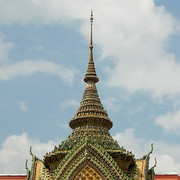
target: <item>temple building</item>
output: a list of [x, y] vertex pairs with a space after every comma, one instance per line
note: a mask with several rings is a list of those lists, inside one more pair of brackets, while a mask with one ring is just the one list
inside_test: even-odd
[[[23, 175], [21, 174], [17, 175], [19, 174], [0, 174], [0, 180], [26, 180], [27, 176], [28, 175], [23, 174]], [[154, 179], [155, 180], [180, 180], [180, 175], [179, 175], [175, 173], [171, 174], [155, 174]], [[143, 179], [142, 177], [141, 179]]]
[[152, 150], [146, 155], [144, 155], [142, 159], [137, 160], [132, 152], [125, 149], [118, 144], [118, 142], [113, 139], [109, 131], [112, 128], [113, 124], [102, 104], [97, 91], [96, 84], [99, 80], [99, 79], [96, 73], [93, 57], [92, 27], [93, 23], [93, 15], [91, 11], [91, 16], [90, 20], [91, 24], [90, 45], [90, 56], [87, 71], [84, 78], [84, 82], [87, 84], [79, 107], [75, 115], [68, 124], [72, 130], [72, 132], [68, 138], [50, 152], [45, 154], [43, 160], [41, 160], [31, 153], [32, 157], [32, 166], [30, 170], [26, 166], [27, 172], [27, 179], [30, 180], [102, 180], [150, 180], [154, 179], [154, 168], [155, 166], [149, 169], [149, 161]]

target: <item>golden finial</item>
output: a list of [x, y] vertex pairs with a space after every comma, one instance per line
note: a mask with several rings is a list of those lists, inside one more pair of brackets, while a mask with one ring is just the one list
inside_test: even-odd
[[91, 9], [91, 15], [90, 19], [91, 25], [91, 35], [90, 39], [91, 37], [90, 42], [90, 51], [91, 49], [90, 56], [91, 56], [90, 59], [92, 59], [92, 51], [93, 47], [92, 42], [92, 32], [93, 18], [93, 11]]
[[90, 41], [90, 47], [89, 45], [90, 51], [89, 62], [87, 71], [84, 78], [84, 81], [87, 82], [90, 80], [95, 82], [95, 83], [99, 81], [99, 80], [96, 74], [95, 66], [93, 60], [93, 46], [92, 37], [92, 33], [93, 17], [93, 12], [91, 9], [91, 15], [90, 20], [91, 26]]
[[96, 84], [99, 80], [99, 79], [96, 73], [95, 66], [93, 59], [92, 31], [93, 17], [93, 13], [91, 9], [91, 15], [90, 19], [91, 27], [90, 47], [90, 54], [88, 66], [84, 79], [84, 80], [87, 84], [83, 97], [77, 112], [70, 122], [69, 125], [72, 129], [75, 129], [79, 127], [85, 127], [86, 125], [87, 131], [86, 129], [84, 134], [86, 142], [88, 142], [88, 138], [89, 134], [88, 135], [89, 128], [94, 127], [101, 127], [105, 128], [109, 130], [113, 125], [111, 121], [108, 116], [107, 112], [104, 110], [103, 106], [100, 101], [96, 87], [95, 82]]
[[92, 25], [93, 22], [93, 11], [91, 9], [91, 14], [90, 21]]

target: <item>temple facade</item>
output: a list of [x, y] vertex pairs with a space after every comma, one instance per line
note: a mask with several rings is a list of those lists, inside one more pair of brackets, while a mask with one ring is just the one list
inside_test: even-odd
[[97, 91], [96, 84], [99, 80], [99, 79], [96, 73], [93, 57], [92, 27], [93, 23], [93, 14], [91, 13], [90, 23], [91, 21], [90, 48], [90, 54], [88, 66], [84, 79], [86, 86], [80, 105], [75, 115], [68, 124], [72, 130], [72, 132], [68, 138], [52, 150], [52, 152], [46, 153], [43, 160], [39, 159], [31, 152], [32, 158], [32, 166], [30, 170], [27, 167], [27, 179], [30, 180], [103, 180], [150, 180], [154, 179], [154, 166], [149, 170], [149, 161], [152, 150], [141, 159], [137, 160], [132, 152], [125, 149], [119, 146], [118, 142], [113, 139], [109, 131], [112, 128], [113, 124], [102, 104]]

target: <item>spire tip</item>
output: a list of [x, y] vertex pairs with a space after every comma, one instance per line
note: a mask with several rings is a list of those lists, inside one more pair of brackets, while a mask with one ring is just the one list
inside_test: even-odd
[[93, 10], [91, 8], [91, 14], [90, 21], [92, 25], [93, 22]]
[[93, 12], [91, 9], [91, 15], [90, 19], [91, 25], [90, 42], [90, 47], [89, 45], [90, 50], [90, 54], [88, 68], [84, 78], [84, 80], [87, 84], [89, 80], [94, 81], [95, 83], [99, 81], [99, 80], [96, 74], [95, 66], [93, 60], [93, 42], [92, 38], [93, 40], [92, 36], [93, 16]]

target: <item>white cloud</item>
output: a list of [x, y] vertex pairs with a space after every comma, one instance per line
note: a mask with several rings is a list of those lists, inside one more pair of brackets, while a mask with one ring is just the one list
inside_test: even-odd
[[120, 109], [121, 108], [117, 99], [118, 98], [110, 97], [105, 98], [107, 99], [103, 99], [103, 103], [107, 108], [108, 110], [112, 111], [116, 111]]
[[180, 154], [179, 156], [180, 148], [180, 144], [168, 143], [163, 142], [159, 141], [147, 140], [146, 138], [142, 137], [136, 137], [134, 134], [134, 130], [132, 129], [128, 129], [121, 133], [117, 133], [113, 138], [117, 140], [121, 147], [123, 145], [126, 150], [131, 151], [136, 155], [136, 159], [141, 157], [149, 152], [151, 143], [154, 143], [154, 150], [152, 156], [151, 154], [150, 166], [151, 168], [154, 164], [154, 159], [156, 156], [157, 160], [157, 166], [154, 170], [158, 173], [165, 173], [176, 172], [174, 171], [180, 168]]
[[32, 150], [34, 154], [38, 157], [42, 159], [44, 154], [47, 152], [52, 151], [55, 145], [58, 145], [59, 142], [49, 141], [47, 143], [43, 143], [41, 142], [37, 139], [33, 139], [29, 138], [27, 134], [25, 133], [21, 135], [14, 135], [10, 136], [3, 142], [2, 147], [0, 150], [0, 155], [1, 159], [0, 164], [1, 173], [24, 173], [26, 172], [25, 167], [25, 162], [27, 158], [29, 161], [29, 168], [31, 165], [31, 157], [29, 151], [30, 146], [32, 146]]
[[167, 114], [159, 116], [156, 118], [155, 123], [160, 126], [167, 132], [175, 133], [180, 134], [180, 110], [173, 112], [168, 112]]
[[[131, 62], [132, 61], [124, 62], [120, 62], [114, 70], [115, 72], [110, 76], [109, 83], [112, 86], [118, 87], [122, 87], [129, 91], [130, 92], [143, 91], [152, 93], [153, 97], [164, 97], [162, 96], [167, 95], [171, 98], [176, 97], [174, 96], [179, 95], [180, 89], [180, 83], [178, 83], [178, 78], [180, 75], [180, 64], [176, 63], [174, 59], [170, 57], [168, 60], [162, 57], [157, 57], [155, 61], [153, 63], [150, 59], [146, 58], [146, 64], [137, 61]], [[122, 68], [122, 72], [118, 70]], [[118, 79], [116, 78], [119, 77]], [[116, 85], [115, 83], [116, 80]]]
[[180, 84], [178, 78], [180, 75], [180, 64], [176, 61], [176, 57], [172, 54], [168, 53], [164, 48], [168, 43], [168, 41], [172, 35], [180, 31], [179, 21], [172, 16], [163, 6], [159, 7], [156, 7], [153, 0], [134, 0], [133, 2], [130, 0], [114, 0], [113, 2], [110, 0], [103, 1], [103, 0], [96, 1], [96, 0], [83, 1], [79, 0], [75, 1], [41, 0], [15, 0], [17, 1], [6, 0], [5, 2], [1, 0], [0, 13], [0, 23], [11, 24], [15, 23], [24, 24], [33, 23], [37, 24], [60, 23], [67, 23], [68, 25], [75, 20], [82, 20], [80, 28], [81, 33], [87, 38], [89, 39], [89, 23], [88, 21], [90, 8], [93, 8], [95, 17], [94, 24], [94, 39], [96, 43], [101, 49], [102, 57], [114, 57], [115, 66], [112, 69], [111, 67], [107, 84], [113, 87], [122, 88], [132, 93], [134, 92], [141, 91], [150, 92], [155, 97], [161, 97], [165, 95], [174, 96], [180, 92]]
[[180, 93], [180, 83], [178, 83], [178, 78], [180, 75], [180, 65], [175, 61], [176, 57], [172, 54], [167, 53], [163, 48], [166, 46], [171, 35], [179, 31], [179, 21], [169, 14], [164, 7], [156, 7], [153, 0], [134, 0], [133, 2], [130, 0], [116, 0], [112, 2], [111, 0], [104, 1], [100, 0], [98, 1], [92, 0], [83, 2], [79, 0], [75, 1], [39, 0], [25, 0], [12, 1], [8, 0], [0, 5], [0, 22], [9, 24], [16, 23], [24, 24], [31, 23], [38, 23], [42, 24], [63, 22], [68, 23], [74, 20], [84, 20], [80, 27], [81, 33], [89, 38], [89, 22], [88, 22], [90, 6], [94, 9], [95, 18], [94, 25], [95, 30], [94, 34], [96, 43], [101, 48], [103, 57], [111, 56], [116, 58], [114, 67], [110, 70], [108, 83], [110, 86], [123, 88], [130, 92], [143, 91], [152, 93], [156, 97], [160, 97], [164, 95], [175, 95]]
[[[121, 1], [121, 8], [119, 7], [114, 8], [114, 13], [111, 12], [111, 8], [109, 8], [108, 13], [102, 17], [105, 19], [101, 21], [98, 27], [95, 27], [97, 36], [95, 39], [102, 49], [103, 56], [115, 56], [115, 66], [110, 69], [108, 83], [111, 87], [123, 88], [132, 93], [134, 92], [141, 91], [149, 92], [156, 97], [161, 97], [164, 95], [175, 95], [180, 93], [180, 85], [178, 78], [180, 75], [180, 64], [174, 60], [177, 58], [172, 54], [167, 53], [164, 49], [168, 42], [170, 36], [178, 30], [179, 32], [179, 22], [174, 19], [163, 7], [159, 8], [155, 7], [152, 1], [148, 0], [149, 1], [135, 1], [127, 4], [123, 1]], [[107, 34], [111, 34], [108, 37]]]
[[128, 109], [128, 114], [131, 114], [132, 115], [142, 111], [145, 105], [144, 103], [143, 105], [142, 105], [131, 107]]
[[71, 84], [73, 82], [74, 76], [75, 75], [77, 71], [74, 69], [67, 68], [62, 65], [55, 64], [52, 62], [47, 61], [43, 60], [32, 61], [30, 60], [23, 60], [25, 61], [16, 62], [18, 63], [12, 64], [4, 65], [0, 67], [0, 80], [4, 80], [6, 81], [11, 80], [20, 76], [26, 75], [30, 75], [39, 72], [48, 74], [55, 75], [59, 76], [62, 80]]
[[25, 112], [28, 110], [27, 101], [20, 101], [19, 100], [18, 105], [20, 109], [21, 110]]
[[[159, 173], [169, 173], [174, 172], [180, 168], [180, 154], [179, 156], [180, 148], [180, 144], [171, 143], [167, 143], [159, 141], [155, 141], [154, 144], [154, 152], [152, 156], [152, 160], [155, 157], [157, 158], [157, 165], [156, 172]], [[151, 160], [151, 166], [153, 163]]]
[[67, 123], [65, 124], [66, 123], [61, 123], [60, 122], [59, 127], [67, 129], [68, 127], [69, 129], [69, 125]]
[[[0, 150], [0, 155], [1, 159], [0, 164], [1, 173], [25, 173], [25, 160], [28, 159], [29, 161], [29, 168], [31, 163], [31, 158], [29, 152], [30, 145], [33, 147], [33, 153], [38, 157], [42, 159], [44, 154], [47, 152], [52, 151], [55, 145], [57, 146], [61, 141], [49, 141], [46, 143], [41, 142], [37, 139], [33, 139], [29, 137], [25, 132], [24, 134], [20, 135], [14, 135], [10, 136], [4, 141]], [[158, 162], [157, 166], [155, 170], [159, 173], [167, 173], [174, 172], [180, 168], [180, 154], [179, 156], [180, 149], [180, 145], [178, 144], [159, 142], [161, 141], [154, 141], [154, 149], [153, 153], [151, 157], [150, 168], [154, 162], [154, 157], [156, 157]], [[128, 129], [121, 133], [116, 134], [113, 138], [117, 140], [121, 147], [123, 145], [126, 150], [131, 151], [135, 154], [137, 158], [141, 157], [149, 152], [151, 141], [147, 141], [145, 138], [141, 138], [135, 137], [133, 129]]]
[[9, 57], [8, 56], [10, 51], [14, 46], [15, 45], [11, 42], [6, 42], [5, 40], [6, 38], [4, 34], [0, 33], [0, 51], [1, 49], [0, 58], [0, 63], [7, 63], [9, 61]]
[[[25, 0], [27, 1], [21, 0], [17, 0], [16, 3], [14, 1], [8, 0], [2, 3], [1, 4], [2, 0], [0, 0], [1, 5], [0, 8], [0, 20], [1, 24], [10, 24], [17, 23], [25, 25], [25, 24], [32, 23], [38, 24], [41, 23], [45, 24], [57, 22], [63, 22], [70, 18], [71, 19], [76, 19], [77, 15], [73, 17], [74, 13], [74, 9], [76, 11], [80, 8], [76, 6], [78, 5], [79, 6], [81, 2], [79, 1], [67, 3], [66, 1], [60, 0], [61, 1], [53, 0], [45, 0], [47, 1], [41, 0]], [[83, 9], [81, 9], [82, 13]], [[73, 11], [72, 13], [69, 11]], [[66, 13], [68, 10], [68, 14]]]
[[60, 106], [64, 108], [73, 107], [77, 107], [81, 104], [77, 101], [72, 99], [67, 99], [69, 100], [65, 100], [65, 101], [60, 103]]
[[119, 133], [118, 133], [114, 136], [112, 137], [117, 140], [120, 146], [123, 146], [126, 150], [131, 151], [136, 155], [136, 158], [139, 158], [143, 156], [146, 151], [144, 151], [144, 147], [143, 147], [145, 140], [144, 138], [139, 138], [135, 137], [134, 132], [134, 130], [132, 129], [128, 129], [123, 132]]

